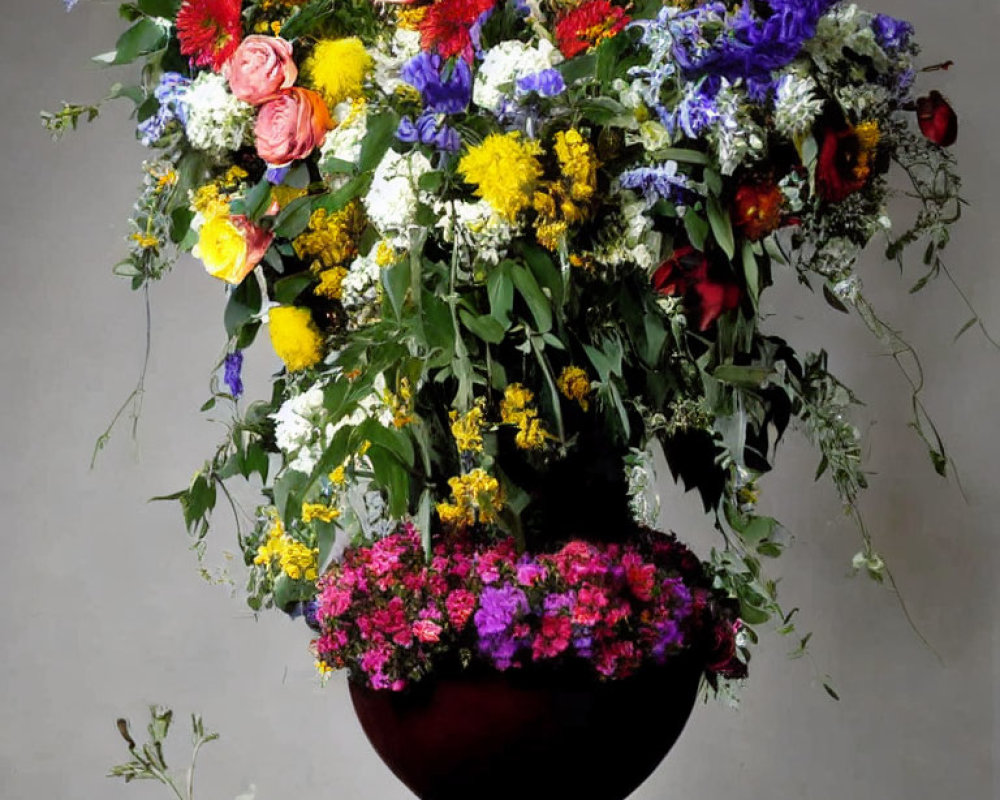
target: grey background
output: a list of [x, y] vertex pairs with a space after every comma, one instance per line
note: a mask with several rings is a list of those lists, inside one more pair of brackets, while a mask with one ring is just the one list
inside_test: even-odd
[[[88, 65], [88, 56], [110, 49], [120, 28], [112, 5], [85, 1], [69, 16], [57, 0], [4, 0], [0, 47], [0, 254], [0, 400], [1, 638], [5, 673], [0, 685], [0, 796], [7, 798], [162, 798], [160, 786], [111, 782], [102, 774], [125, 753], [112, 722], [121, 714], [143, 727], [147, 702], [169, 703], [182, 717], [172, 752], [179, 766], [186, 754], [185, 714], [198, 710], [224, 738], [204, 749], [199, 797], [232, 798], [253, 783], [261, 800], [309, 796], [394, 799], [408, 796], [371, 752], [350, 710], [343, 674], [321, 689], [313, 673], [305, 627], [272, 614], [257, 620], [225, 589], [201, 581], [174, 504], [148, 504], [145, 498], [182, 487], [222, 432], [197, 412], [223, 341], [221, 287], [188, 258], [153, 292], [153, 351], [137, 445], [120, 429], [92, 472], [88, 468], [92, 444], [134, 382], [143, 353], [143, 304], [108, 268], [118, 259], [141, 159], [120, 104], [61, 144], [52, 144], [38, 126], [38, 109], [100, 97], [112, 76]], [[944, 660], [940, 661], [913, 635], [892, 592], [846, 574], [858, 540], [828, 484], [811, 481], [817, 458], [795, 434], [787, 438], [778, 470], [764, 482], [765, 501], [796, 538], [779, 567], [785, 604], [801, 607], [800, 628], [813, 631], [812, 662], [785, 659], [791, 643], [766, 633], [738, 713], [716, 704], [698, 708], [677, 747], [634, 798], [927, 800], [1000, 798], [994, 771], [996, 703], [996, 510], [1000, 358], [974, 330], [952, 345], [951, 337], [969, 315], [944, 281], [916, 297], [905, 296], [918, 267], [902, 277], [873, 252], [861, 269], [874, 304], [918, 346], [927, 373], [926, 401], [958, 463], [968, 503], [952, 481], [938, 480], [908, 426], [906, 383], [857, 320], [833, 313], [785, 274], [770, 295], [772, 330], [790, 337], [800, 349], [828, 347], [832, 366], [869, 404], [858, 412], [875, 477], [863, 506], [878, 546], [894, 570], [913, 617]], [[962, 114], [960, 155], [971, 205], [959, 227], [949, 264], [994, 331], [999, 332], [996, 41], [1000, 28], [996, 0], [881, 1], [881, 10], [914, 19], [924, 42], [926, 63], [955, 58], [954, 70], [927, 77], [924, 86], [944, 89]], [[691, 497], [675, 497], [664, 510], [663, 523], [696, 540], [705, 526]], [[274, 363], [265, 344], [249, 366], [252, 386], [261, 387]], [[818, 679], [828, 672], [843, 700], [828, 700]], [[231, 523], [220, 516], [217, 539], [226, 540]]]

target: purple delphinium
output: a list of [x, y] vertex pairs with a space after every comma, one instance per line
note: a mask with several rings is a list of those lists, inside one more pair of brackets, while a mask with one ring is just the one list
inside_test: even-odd
[[425, 111], [414, 123], [409, 117], [403, 117], [400, 122], [396, 134], [398, 139], [403, 142], [424, 144], [445, 152], [457, 152], [461, 146], [461, 138], [456, 130], [440, 121], [435, 113]]
[[891, 52], [908, 48], [914, 31], [912, 24], [885, 14], [877, 14], [873, 20], [871, 26], [878, 44], [882, 49]]
[[446, 69], [440, 54], [423, 51], [402, 66], [401, 79], [420, 91], [426, 112], [449, 114], [462, 113], [467, 107], [472, 97], [472, 78], [471, 69], [464, 59], [455, 59], [451, 64], [450, 71]]
[[224, 365], [224, 381], [229, 389], [232, 396], [236, 398], [242, 395], [244, 388], [241, 377], [241, 372], [243, 361], [243, 354], [241, 350], [237, 350], [225, 356]]
[[175, 72], [166, 72], [161, 76], [160, 81], [153, 93], [159, 104], [156, 113], [139, 124], [137, 128], [142, 145], [149, 147], [156, 143], [164, 134], [168, 125], [175, 120], [184, 125], [187, 119], [187, 109], [184, 103], [184, 96], [191, 82], [187, 77]]
[[643, 167], [624, 172], [619, 179], [622, 188], [634, 190], [641, 193], [648, 203], [661, 199], [676, 202], [684, 202], [691, 196], [687, 176], [679, 173], [676, 161], [668, 161], [662, 165], [651, 167]]
[[516, 84], [516, 92], [519, 96], [534, 92], [543, 97], [549, 98], [558, 95], [567, 89], [563, 76], [557, 69], [547, 69], [526, 76], [519, 79]]

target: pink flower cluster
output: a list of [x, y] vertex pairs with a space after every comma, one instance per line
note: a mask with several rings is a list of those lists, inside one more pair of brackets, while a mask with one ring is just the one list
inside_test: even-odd
[[462, 650], [501, 670], [571, 658], [587, 660], [602, 678], [626, 678], [648, 663], [660, 664], [685, 652], [701, 659], [710, 674], [735, 675], [744, 668], [736, 657], [734, 616], [727, 602], [711, 590], [697, 558], [672, 537], [650, 532], [631, 544], [608, 544], [572, 541], [554, 554], [519, 554], [513, 538], [483, 544], [462, 537], [437, 544], [428, 563], [416, 528], [406, 524], [398, 532], [369, 546], [352, 548], [321, 578], [315, 614], [321, 634], [314, 644], [319, 658], [330, 668], [347, 668], [374, 688], [399, 690]]

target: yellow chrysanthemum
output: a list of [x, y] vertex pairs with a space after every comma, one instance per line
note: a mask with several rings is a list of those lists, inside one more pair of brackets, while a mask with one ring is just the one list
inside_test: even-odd
[[458, 168], [466, 182], [477, 186], [476, 195], [486, 200], [497, 213], [512, 223], [519, 213], [531, 205], [535, 187], [542, 173], [542, 169], [537, 157], [542, 150], [536, 141], [522, 141], [518, 131], [505, 134], [491, 134], [479, 145], [471, 147], [459, 163]]
[[347, 99], [361, 95], [364, 79], [375, 63], [357, 36], [333, 40], [329, 39], [320, 41], [315, 47], [312, 54], [305, 63], [305, 71], [312, 84], [324, 97], [330, 108]]
[[575, 128], [556, 134], [554, 148], [563, 175], [569, 185], [569, 193], [573, 200], [589, 200], [596, 192], [596, 176], [598, 163], [591, 146]]
[[450, 411], [451, 431], [460, 452], [482, 452], [484, 444], [482, 433], [484, 411], [481, 403], [476, 405], [465, 414], [461, 415], [456, 411]]
[[302, 508], [302, 521], [308, 524], [314, 520], [318, 520], [325, 523], [331, 522], [340, 516], [340, 511], [336, 508], [322, 504], [316, 503], [303, 503]]
[[272, 308], [269, 312], [269, 331], [274, 350], [282, 360], [289, 371], [294, 372], [313, 366], [321, 360], [324, 353], [323, 338], [312, 319], [310, 312], [303, 308], [287, 306]]
[[557, 381], [557, 385], [559, 389], [567, 399], [576, 400], [580, 405], [583, 411], [587, 411], [589, 407], [588, 397], [591, 391], [591, 383], [585, 371], [581, 368], [574, 366], [567, 366], [562, 372]]
[[331, 213], [321, 208], [312, 213], [307, 230], [298, 236], [292, 244], [298, 258], [304, 260], [314, 259], [322, 268], [330, 268], [344, 265], [358, 255], [357, 242], [365, 225], [364, 213], [359, 202], [354, 201], [339, 211]]
[[342, 286], [343, 281], [349, 271], [345, 268], [339, 266], [320, 272], [320, 283], [314, 288], [314, 294], [323, 297], [333, 300], [337, 300], [341, 299], [343, 291]]
[[503, 508], [503, 499], [498, 480], [487, 473], [480, 467], [466, 474], [451, 478], [448, 482], [452, 492], [453, 503], [441, 503], [437, 505], [437, 512], [442, 522], [448, 526], [475, 524], [477, 517], [480, 523], [496, 522], [499, 511]]

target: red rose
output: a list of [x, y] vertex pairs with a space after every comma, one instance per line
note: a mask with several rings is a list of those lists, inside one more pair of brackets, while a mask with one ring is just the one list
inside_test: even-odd
[[832, 203], [840, 202], [850, 195], [861, 190], [866, 186], [871, 175], [876, 150], [880, 137], [877, 123], [871, 122], [853, 127], [827, 130], [823, 138], [816, 168], [816, 185], [818, 193], [822, 199]]
[[939, 92], [933, 90], [929, 95], [918, 99], [916, 108], [919, 127], [924, 136], [933, 143], [942, 147], [947, 147], [953, 145], [957, 139], [958, 127], [958, 119], [955, 111]]
[[652, 280], [655, 292], [668, 296], [684, 296], [698, 317], [698, 331], [705, 331], [721, 314], [739, 307], [742, 293], [740, 288], [732, 279], [710, 275], [711, 265], [703, 253], [689, 245], [678, 249], [655, 272]]

